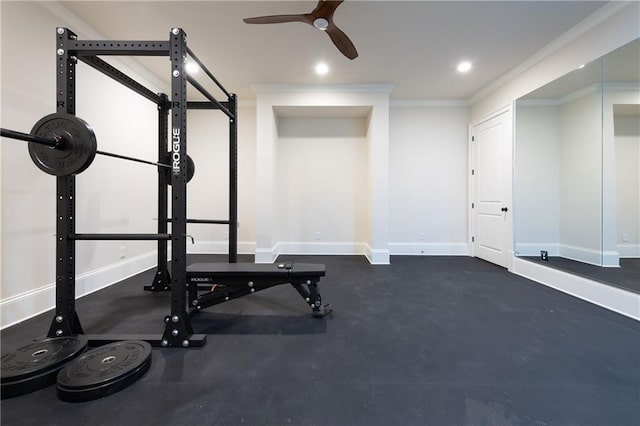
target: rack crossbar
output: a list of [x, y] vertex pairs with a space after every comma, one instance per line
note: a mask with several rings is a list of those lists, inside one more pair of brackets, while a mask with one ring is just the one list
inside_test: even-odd
[[120, 55], [143, 56], [169, 56], [170, 50], [170, 44], [166, 41], [144, 41], [122, 40], [112, 40], [108, 41], [102, 40], [76, 40], [69, 43], [69, 50], [78, 56], [95, 55]]
[[216, 105], [217, 105], [219, 109], [223, 112], [231, 119], [235, 120], [235, 116], [214, 97], [201, 85], [194, 79], [190, 76], [187, 77], [188, 82], [193, 86], [202, 94], [208, 99]]
[[79, 59], [88, 65], [110, 77], [116, 81], [122, 84], [126, 87], [141, 95], [147, 99], [157, 104], [161, 103], [161, 97], [152, 91], [136, 81], [108, 63], [98, 57], [91, 55], [78, 57]]
[[186, 49], [189, 55], [199, 66], [211, 79], [225, 94], [227, 97], [231, 97], [231, 95], [224, 87], [206, 67], [199, 59], [189, 47], [186, 48]]
[[[196, 224], [223, 224], [228, 225], [232, 223], [228, 220], [218, 220], [198, 219], [187, 219], [186, 221], [187, 223]], [[167, 222], [172, 222], [172, 219], [167, 219]]]
[[187, 106], [188, 109], [201, 110], [215, 110], [220, 109], [219, 104], [230, 110], [230, 103], [226, 101], [221, 101], [217, 104], [207, 101], [188, 101]]
[[73, 240], [95, 240], [99, 241], [104, 240], [120, 240], [124, 241], [131, 240], [171, 240], [171, 234], [72, 234], [68, 237]]

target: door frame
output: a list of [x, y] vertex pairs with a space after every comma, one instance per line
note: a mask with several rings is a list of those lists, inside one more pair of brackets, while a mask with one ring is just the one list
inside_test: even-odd
[[514, 187], [515, 141], [515, 102], [509, 102], [509, 103], [480, 118], [470, 122], [468, 126], [468, 186], [469, 190], [468, 197], [468, 239], [469, 251], [472, 257], [477, 257], [473, 237], [476, 232], [476, 227], [474, 211], [472, 207], [476, 201], [475, 198], [476, 192], [475, 181], [473, 178], [473, 170], [477, 168], [475, 162], [475, 154], [474, 129], [484, 123], [503, 114], [507, 114], [506, 122], [509, 127], [506, 132], [510, 137], [509, 149], [511, 150], [508, 165], [508, 178], [506, 182], [505, 195], [505, 203], [509, 209], [506, 215], [505, 233], [503, 239], [503, 248], [506, 254], [506, 268], [512, 272], [514, 255], [514, 222], [513, 218], [515, 213], [514, 204]]

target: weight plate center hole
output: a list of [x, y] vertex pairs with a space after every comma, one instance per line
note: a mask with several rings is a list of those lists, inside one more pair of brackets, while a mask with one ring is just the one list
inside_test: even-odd
[[66, 145], [68, 144], [67, 139], [62, 135], [55, 134], [51, 139], [58, 143], [58, 146], [54, 146], [48, 147], [51, 149], [64, 150]]
[[42, 349], [32, 353], [32, 357], [38, 357], [44, 355], [48, 352], [48, 349]]
[[59, 153], [58, 156], [61, 157], [66, 157], [71, 155], [74, 144], [74, 138], [70, 133], [65, 131], [61, 134], [54, 134], [53, 139], [60, 141], [59, 148], [51, 147], [49, 148], [55, 150]]
[[109, 356], [102, 359], [101, 363], [104, 364], [108, 364], [116, 360], [116, 357], [114, 356]]

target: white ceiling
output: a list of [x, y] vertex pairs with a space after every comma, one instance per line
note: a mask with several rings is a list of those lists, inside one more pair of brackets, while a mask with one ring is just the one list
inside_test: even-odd
[[[336, 23], [352, 40], [360, 55], [352, 61], [342, 56], [323, 32], [301, 23], [250, 25], [242, 22], [242, 18], [265, 15], [309, 13], [317, 2], [301, 1], [264, 1], [144, 1], [140, 2], [88, 1], [65, 1], [61, 4], [107, 39], [116, 40], [168, 40], [170, 28], [181, 27], [186, 31], [190, 48], [230, 92], [237, 93], [240, 100], [255, 99], [252, 84], [393, 84], [391, 99], [416, 100], [467, 100], [524, 61], [607, 3], [598, 1], [370, 1], [348, 0], [338, 7], [334, 17]], [[141, 63], [164, 81], [169, 81], [169, 66], [166, 58], [140, 58]], [[474, 70], [467, 75], [458, 74], [454, 68], [463, 58], [474, 62]], [[314, 74], [313, 67], [321, 59], [330, 65], [330, 73], [322, 78]]]

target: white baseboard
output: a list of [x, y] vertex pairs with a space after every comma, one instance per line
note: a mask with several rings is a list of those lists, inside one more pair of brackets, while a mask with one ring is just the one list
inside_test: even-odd
[[616, 251], [603, 251], [602, 256], [602, 267], [613, 267], [615, 268], [620, 267], [620, 262], [619, 264], [620, 257], [619, 253]]
[[617, 250], [619, 254], [620, 258], [636, 258], [640, 257], [640, 244], [621, 243], [616, 246]]
[[387, 249], [373, 249], [368, 243], [364, 243], [365, 255], [369, 261], [373, 265], [386, 265], [390, 264], [390, 251]]
[[277, 244], [277, 250], [278, 254], [322, 255], [365, 255], [371, 264], [382, 265], [390, 263], [390, 254], [388, 249], [373, 249], [366, 243], [338, 242], [289, 242], [285, 243], [281, 242]]
[[418, 243], [389, 243], [389, 250], [391, 255], [444, 256], [470, 256], [470, 247], [468, 243], [432, 243], [420, 242]]
[[573, 260], [598, 266], [601, 266], [602, 262], [602, 252], [599, 250], [595, 250], [590, 248], [580, 247], [563, 244], [559, 245], [559, 256], [569, 259]]
[[559, 249], [557, 243], [515, 243], [515, 250], [518, 256], [534, 256], [539, 257], [541, 251], [547, 251], [548, 256], [559, 256]]
[[279, 255], [366, 255], [364, 243], [323, 242], [279, 242], [270, 249], [255, 249], [255, 263], [273, 263]]
[[270, 264], [274, 263], [277, 258], [279, 253], [277, 251], [277, 245], [271, 248], [256, 248], [254, 254], [254, 262], [262, 264], [267, 263], [265, 264]]
[[280, 242], [270, 249], [255, 249], [255, 263], [273, 263], [280, 254], [303, 255], [365, 255], [371, 264], [381, 265], [390, 264], [390, 255], [436, 255], [469, 256], [471, 252], [469, 243], [388, 243], [389, 249], [372, 249], [368, 243], [338, 242]]
[[[255, 250], [257, 263], [272, 263], [280, 254], [321, 255], [365, 255], [371, 264], [389, 264], [391, 255], [454, 255], [470, 256], [470, 248], [469, 243], [389, 243], [389, 249], [372, 249], [368, 243], [318, 242], [278, 242], [272, 250], [267, 249]], [[264, 261], [258, 262], [258, 256]]]
[[340, 242], [278, 242], [273, 248], [259, 248], [255, 250], [255, 263], [273, 263], [279, 255], [364, 255], [373, 264], [389, 264], [390, 254], [389, 250], [383, 249], [371, 249], [366, 243]]
[[[157, 258], [156, 252], [152, 252], [122, 261], [103, 268], [76, 276], [76, 299], [80, 298], [156, 266]], [[55, 284], [51, 283], [34, 290], [5, 299], [0, 302], [0, 330], [55, 308]]]
[[609, 251], [599, 252], [601, 251], [581, 247], [551, 243], [516, 243], [516, 250], [517, 256], [540, 256], [540, 251], [544, 250], [548, 252], [548, 256], [553, 257], [562, 257], [568, 259], [603, 267], [619, 267], [619, 258], [622, 257], [619, 252], [613, 251]]
[[626, 316], [640, 321], [640, 295], [635, 293], [584, 278], [579, 276], [522, 259], [514, 258], [512, 272], [516, 274], [600, 306]]
[[364, 250], [363, 243], [341, 242], [279, 242], [277, 245], [277, 251], [279, 254], [302, 255], [364, 255]]

